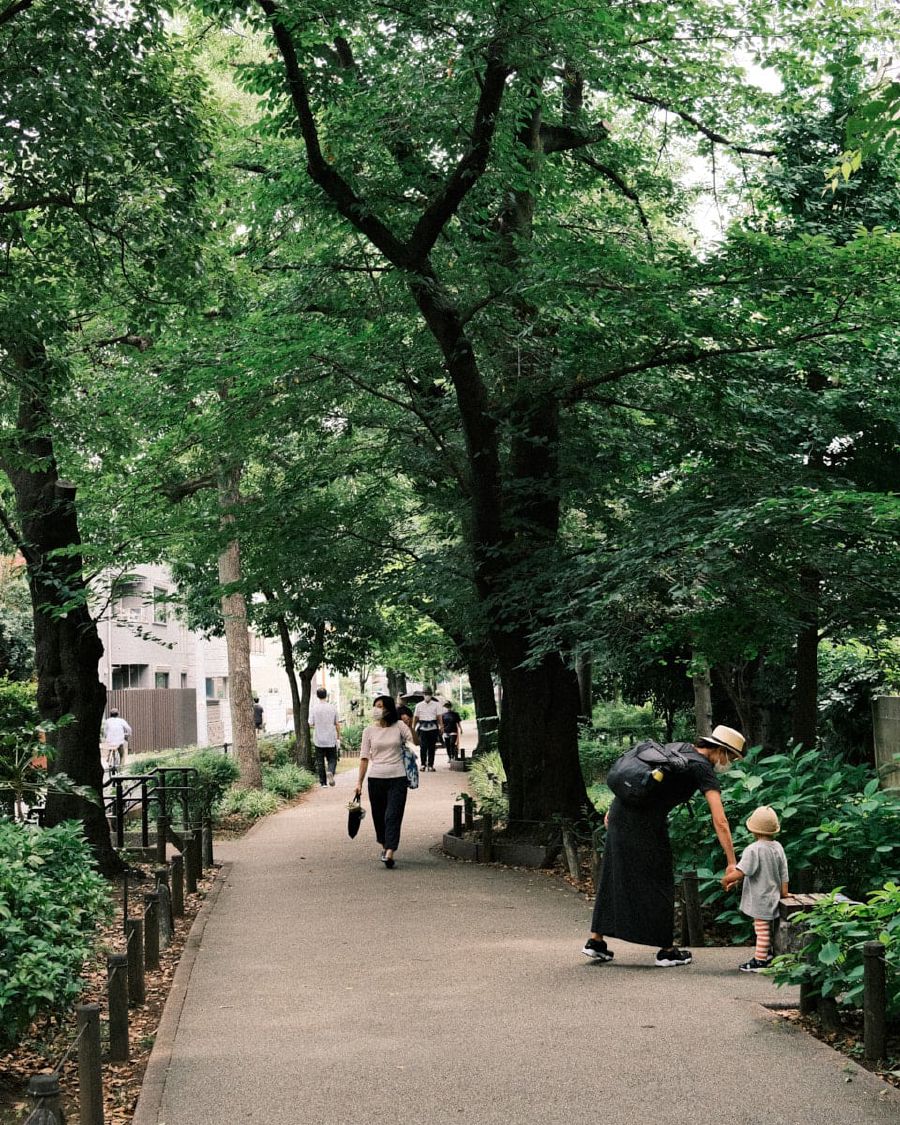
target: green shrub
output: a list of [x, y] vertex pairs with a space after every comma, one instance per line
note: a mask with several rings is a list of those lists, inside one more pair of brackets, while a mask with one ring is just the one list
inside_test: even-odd
[[279, 736], [269, 736], [259, 739], [257, 744], [260, 760], [263, 765], [282, 766], [294, 762], [295, 756], [295, 741], [293, 735], [281, 735]]
[[505, 772], [499, 751], [493, 750], [474, 758], [468, 775], [469, 785], [473, 793], [479, 811], [490, 813], [496, 818], [505, 820], [508, 816], [508, 800], [503, 791], [503, 786], [506, 780]]
[[25, 727], [34, 728], [38, 725], [39, 721], [36, 699], [36, 684], [32, 682], [17, 682], [0, 676], [0, 732], [11, 732]]
[[613, 799], [613, 794], [605, 784], [601, 783], [596, 783], [588, 787], [588, 795], [594, 807], [598, 813], [604, 814], [608, 811]]
[[283, 765], [267, 767], [263, 770], [263, 785], [266, 790], [275, 794], [280, 797], [289, 799], [312, 788], [318, 782], [314, 775], [292, 763], [288, 763]]
[[70, 822], [45, 830], [0, 819], [0, 1041], [12, 1044], [40, 1013], [63, 1010], [77, 999], [83, 985], [78, 976], [93, 947], [95, 923], [110, 914], [110, 902], [105, 882], [94, 869], [91, 854], [79, 823]]
[[365, 724], [358, 722], [342, 724], [340, 740], [342, 753], [346, 753], [352, 756], [356, 756], [359, 752], [363, 730], [365, 729]]
[[586, 785], [590, 786], [604, 777], [612, 764], [621, 754], [625, 748], [620, 742], [610, 740], [605, 736], [591, 733], [589, 729], [584, 727], [580, 730], [578, 748], [582, 774]]
[[[770, 804], [780, 816], [782, 830], [779, 840], [788, 856], [791, 889], [826, 892], [842, 886], [850, 897], [861, 899], [900, 869], [900, 806], [894, 797], [880, 789], [871, 769], [827, 758], [818, 750], [795, 750], [765, 757], [758, 746], [749, 751], [742, 763], [723, 775], [723, 800], [739, 853], [753, 838], [743, 825], [755, 806]], [[697, 816], [691, 817], [686, 806], [680, 806], [671, 816], [671, 836], [680, 867], [698, 869], [705, 903], [724, 909], [718, 920], [735, 926], [741, 939], [749, 934], [749, 920], [742, 916], [719, 885], [717, 874], [723, 867], [722, 855], [707, 814], [700, 811], [701, 798], [695, 798]]]
[[275, 812], [279, 807], [279, 799], [275, 794], [266, 790], [249, 789], [234, 787], [225, 792], [219, 803], [216, 811], [219, 816], [237, 815], [247, 820], [256, 820]]
[[808, 984], [820, 995], [833, 998], [850, 1007], [861, 1007], [863, 988], [863, 945], [871, 940], [884, 943], [887, 968], [887, 1000], [889, 1021], [900, 1021], [900, 885], [889, 881], [885, 886], [869, 895], [867, 902], [856, 904], [838, 900], [833, 895], [809, 910], [794, 916], [795, 921], [803, 921], [809, 940], [802, 953], [788, 954], [774, 959], [772, 973], [778, 985]]
[[642, 706], [637, 706], [621, 703], [607, 703], [601, 702], [594, 706], [592, 721], [594, 727], [607, 732], [613, 737], [619, 737], [625, 744], [647, 738], [663, 738], [664, 726], [649, 703]]

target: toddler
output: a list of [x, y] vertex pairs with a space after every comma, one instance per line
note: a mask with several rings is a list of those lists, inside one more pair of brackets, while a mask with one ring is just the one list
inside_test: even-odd
[[783, 847], [773, 839], [780, 832], [780, 824], [776, 813], [771, 807], [761, 806], [754, 811], [745, 823], [756, 839], [744, 850], [737, 864], [737, 870], [724, 877], [723, 885], [727, 891], [743, 880], [740, 910], [754, 920], [756, 946], [754, 956], [739, 967], [741, 972], [758, 972], [769, 967], [772, 959], [772, 925], [777, 916], [779, 899], [788, 894], [788, 866]]

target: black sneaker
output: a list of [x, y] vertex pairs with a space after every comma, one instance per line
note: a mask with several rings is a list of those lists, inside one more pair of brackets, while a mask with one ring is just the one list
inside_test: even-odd
[[589, 938], [582, 950], [583, 954], [592, 960], [602, 962], [608, 962], [612, 960], [614, 956], [613, 952], [608, 949], [605, 941]]
[[684, 965], [688, 965], [692, 963], [692, 956], [691, 951], [674, 947], [670, 949], [662, 949], [657, 953], [654, 964], [658, 967], [675, 967]]
[[739, 966], [740, 972], [757, 973], [769, 968], [772, 963], [772, 959], [758, 959], [754, 957], [747, 962]]

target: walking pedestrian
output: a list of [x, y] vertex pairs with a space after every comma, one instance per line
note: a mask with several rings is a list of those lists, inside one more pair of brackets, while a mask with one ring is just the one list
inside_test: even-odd
[[109, 713], [109, 717], [103, 722], [102, 739], [107, 746], [107, 755], [106, 764], [110, 776], [114, 776], [124, 764], [128, 741], [132, 738], [133, 731], [127, 721], [120, 717], [119, 712], [116, 708], [112, 708]]
[[740, 911], [754, 920], [755, 950], [753, 958], [739, 966], [740, 971], [756, 973], [769, 967], [772, 961], [774, 924], [778, 913], [779, 899], [788, 895], [788, 864], [783, 848], [774, 838], [780, 831], [780, 824], [775, 810], [768, 806], [759, 806], [747, 820], [745, 825], [754, 834], [754, 843], [745, 848], [735, 870], [725, 875], [722, 882], [727, 891], [743, 881]]
[[691, 952], [674, 945], [674, 866], [667, 820], [671, 810], [700, 791], [704, 794], [716, 836], [726, 857], [726, 877], [736, 869], [735, 854], [729, 824], [721, 801], [721, 788], [717, 775], [743, 756], [745, 739], [737, 730], [719, 725], [708, 735], [697, 740], [695, 747], [684, 743], [678, 747], [688, 763], [684, 771], [667, 775], [657, 794], [636, 805], [615, 797], [605, 819], [608, 829], [589, 938], [581, 952], [594, 961], [609, 962], [614, 956], [605, 943], [605, 935], [659, 948], [654, 961], [658, 967], [674, 967], [691, 964]]
[[434, 772], [434, 761], [437, 742], [442, 733], [442, 708], [434, 698], [432, 688], [424, 687], [424, 699], [417, 704], [413, 713], [413, 728], [419, 739], [423, 771]]
[[452, 762], [458, 759], [459, 753], [459, 744], [461, 721], [461, 716], [453, 709], [452, 701], [445, 701], [442, 718], [443, 742], [448, 755], [448, 760]]
[[362, 733], [358, 781], [355, 792], [357, 799], [361, 793], [363, 782], [368, 773], [368, 789], [372, 819], [377, 841], [382, 848], [381, 860], [388, 869], [395, 867], [395, 854], [399, 846], [402, 822], [406, 804], [408, 785], [402, 751], [404, 745], [412, 749], [412, 738], [405, 724], [399, 720], [395, 702], [390, 695], [379, 695], [374, 700], [371, 715], [372, 721]]
[[258, 698], [260, 697], [253, 695], [253, 723], [257, 736], [262, 732], [264, 724], [264, 710]]
[[327, 701], [327, 692], [323, 687], [316, 691], [317, 699], [310, 713], [309, 724], [313, 731], [313, 738], [318, 776], [321, 787], [334, 786], [338, 750], [340, 742], [340, 724], [336, 707]]

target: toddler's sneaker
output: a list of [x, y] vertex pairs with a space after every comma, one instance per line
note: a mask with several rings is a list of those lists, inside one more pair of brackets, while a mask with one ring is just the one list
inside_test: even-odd
[[612, 960], [614, 956], [613, 952], [608, 949], [605, 941], [590, 938], [586, 943], [582, 951], [583, 954], [592, 960], [603, 962], [608, 962]]
[[770, 967], [772, 962], [772, 958], [764, 959], [758, 959], [754, 957], [745, 963], [739, 966], [739, 971], [750, 973], [757, 973]]
[[654, 964], [658, 967], [674, 967], [692, 964], [692, 955], [690, 951], [685, 949], [679, 949], [674, 947], [670, 949], [662, 949], [657, 953]]

